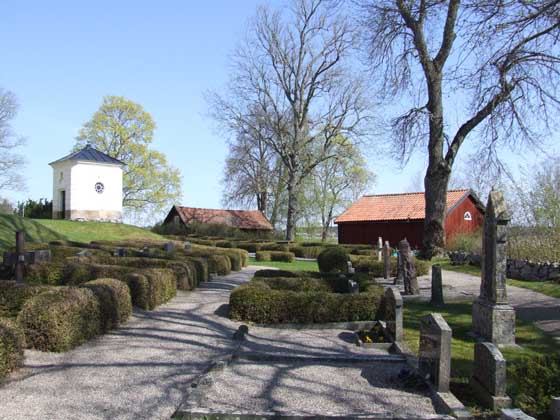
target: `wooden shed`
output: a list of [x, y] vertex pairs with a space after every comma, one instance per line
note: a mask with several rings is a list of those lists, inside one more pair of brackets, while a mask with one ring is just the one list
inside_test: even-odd
[[[425, 197], [423, 192], [415, 193], [372, 195], [363, 196], [334, 221], [338, 226], [338, 241], [342, 244], [376, 244], [379, 236], [394, 246], [401, 240], [406, 237], [413, 248], [420, 248], [422, 244], [423, 228], [425, 213]], [[447, 199], [447, 212], [445, 220], [446, 239], [448, 240], [458, 233], [470, 233], [476, 231], [483, 223], [484, 207], [472, 190], [448, 190]]]
[[165, 224], [182, 224], [186, 226], [193, 222], [209, 224], [218, 224], [240, 229], [240, 230], [259, 234], [273, 231], [273, 227], [264, 214], [257, 210], [240, 210], [212, 209], [200, 208], [177, 206], [173, 206], [163, 222]]

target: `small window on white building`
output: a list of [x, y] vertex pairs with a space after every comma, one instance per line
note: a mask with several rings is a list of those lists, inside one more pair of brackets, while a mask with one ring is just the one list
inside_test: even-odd
[[464, 220], [469, 221], [473, 220], [472, 219], [472, 216], [470, 212], [468, 211], [467, 210], [464, 214]]

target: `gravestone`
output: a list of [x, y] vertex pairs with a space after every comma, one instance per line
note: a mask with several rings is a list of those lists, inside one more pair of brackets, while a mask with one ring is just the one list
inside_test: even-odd
[[482, 260], [482, 275], [479, 297], [473, 305], [472, 320], [474, 333], [485, 341], [489, 341], [497, 345], [515, 345], [515, 311], [508, 303], [506, 289], [507, 234], [507, 224], [510, 218], [503, 195], [499, 192], [492, 190], [489, 195], [485, 215]]
[[76, 253], [76, 256], [81, 257], [91, 257], [93, 255], [91, 250], [87, 249], [83, 249]]
[[452, 331], [442, 316], [436, 312], [425, 317], [421, 320], [420, 327], [419, 369], [420, 374], [432, 384], [438, 392], [449, 392], [451, 356], [451, 343]]
[[192, 243], [188, 241], [184, 242], [184, 247], [185, 251], [191, 251], [192, 249]]
[[383, 249], [384, 272], [384, 279], [389, 279], [391, 272], [390, 259], [391, 257], [390, 252], [390, 246], [388, 241], [386, 241], [384, 246]]
[[351, 261], [348, 261], [347, 264], [347, 272], [350, 274], [355, 274], [355, 268], [353, 266]]
[[116, 247], [113, 253], [113, 256], [118, 257], [126, 257], [127, 255], [127, 250], [126, 248], [118, 247], [117, 249]]
[[550, 404], [549, 413], [552, 419], [555, 420], [560, 420], [560, 397], [553, 397]]
[[400, 260], [399, 261], [400, 267], [399, 271], [402, 277], [402, 281], [404, 285], [404, 294], [409, 295], [415, 295], [419, 294], [419, 287], [416, 275], [416, 271], [414, 266], [413, 255], [409, 244], [406, 238], [398, 243]]
[[400, 251], [398, 252], [397, 253], [397, 275], [394, 280], [393, 284], [401, 286], [404, 285], [404, 281], [402, 264], [402, 260]]
[[[37, 250], [33, 251], [24, 251], [24, 265], [50, 261], [52, 257], [52, 254], [50, 250]], [[5, 252], [3, 255], [3, 265], [11, 267], [16, 265], [18, 260], [18, 253], [14, 252]]]
[[16, 255], [17, 261], [16, 259], [15, 274], [15, 279], [17, 283], [24, 283], [24, 275], [25, 253], [25, 246], [24, 231], [16, 231]]
[[382, 252], [383, 244], [382, 237], [378, 237], [377, 250], [377, 255], [378, 261], [382, 261]]
[[175, 249], [175, 244], [172, 242], [168, 242], [164, 244], [164, 251], [167, 253], [172, 253]]
[[350, 279], [348, 281], [348, 292], [351, 294], [355, 294], [359, 293], [359, 284], [356, 282]]
[[390, 286], [385, 290], [384, 298], [385, 302], [385, 315], [386, 327], [393, 340], [397, 342], [401, 342], [404, 340], [403, 319], [403, 300], [398, 288]]
[[432, 265], [431, 295], [431, 299], [430, 304], [434, 306], [444, 306], [443, 290], [442, 277], [442, 273], [441, 266], [436, 264], [437, 265]]
[[487, 408], [494, 410], [511, 407], [511, 400], [506, 393], [506, 361], [499, 350], [494, 344], [486, 342], [480, 342], [475, 344], [474, 370], [473, 375], [470, 379], [470, 385], [479, 398]]
[[520, 409], [515, 409], [505, 408], [500, 410], [500, 420], [536, 420], [535, 418], [530, 416], [524, 412]]

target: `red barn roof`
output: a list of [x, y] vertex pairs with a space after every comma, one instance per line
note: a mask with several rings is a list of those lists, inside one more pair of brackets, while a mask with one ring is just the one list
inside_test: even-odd
[[250, 230], [273, 230], [273, 227], [261, 211], [255, 210], [236, 210], [214, 209], [196, 208], [190, 207], [174, 206], [170, 213], [170, 216], [174, 209], [185, 224], [193, 222], [217, 224], [225, 225], [241, 229]]
[[[361, 198], [335, 220], [335, 223], [362, 222], [398, 221], [407, 220], [423, 220], [425, 217], [425, 203], [424, 192], [419, 192], [415, 193], [388, 194], [378, 195], [366, 195]], [[463, 189], [461, 190], [452, 190], [447, 192], [447, 211], [448, 213], [460, 202], [465, 198], [471, 196], [477, 204], [481, 206], [478, 200], [469, 189]]]

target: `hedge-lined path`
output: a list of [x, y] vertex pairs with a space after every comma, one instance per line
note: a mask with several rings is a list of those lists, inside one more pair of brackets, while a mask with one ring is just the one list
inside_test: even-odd
[[151, 312], [135, 311], [134, 316], [122, 327], [66, 353], [46, 353], [26, 350], [24, 368], [18, 371], [9, 382], [0, 388], [0, 418], [8, 420], [27, 419], [55, 420], [72, 419], [158, 419], [169, 418], [180, 404], [187, 384], [208, 368], [214, 360], [231, 354], [234, 346], [232, 336], [239, 324], [230, 321], [222, 315], [223, 305], [228, 302], [230, 290], [237, 285], [250, 279], [258, 267], [252, 267], [202, 285], [196, 292], [179, 292], [175, 299]]
[[[509, 302], [515, 309], [516, 315], [521, 319], [535, 324], [538, 328], [560, 340], [560, 299], [551, 297], [528, 289], [507, 285], [507, 293]], [[480, 290], [480, 276], [457, 272], [452, 271], [442, 270], [444, 290], [444, 298], [450, 300], [473, 300], [478, 297]], [[431, 276], [424, 276], [419, 278], [419, 283], [423, 296], [429, 300], [431, 284]]]

